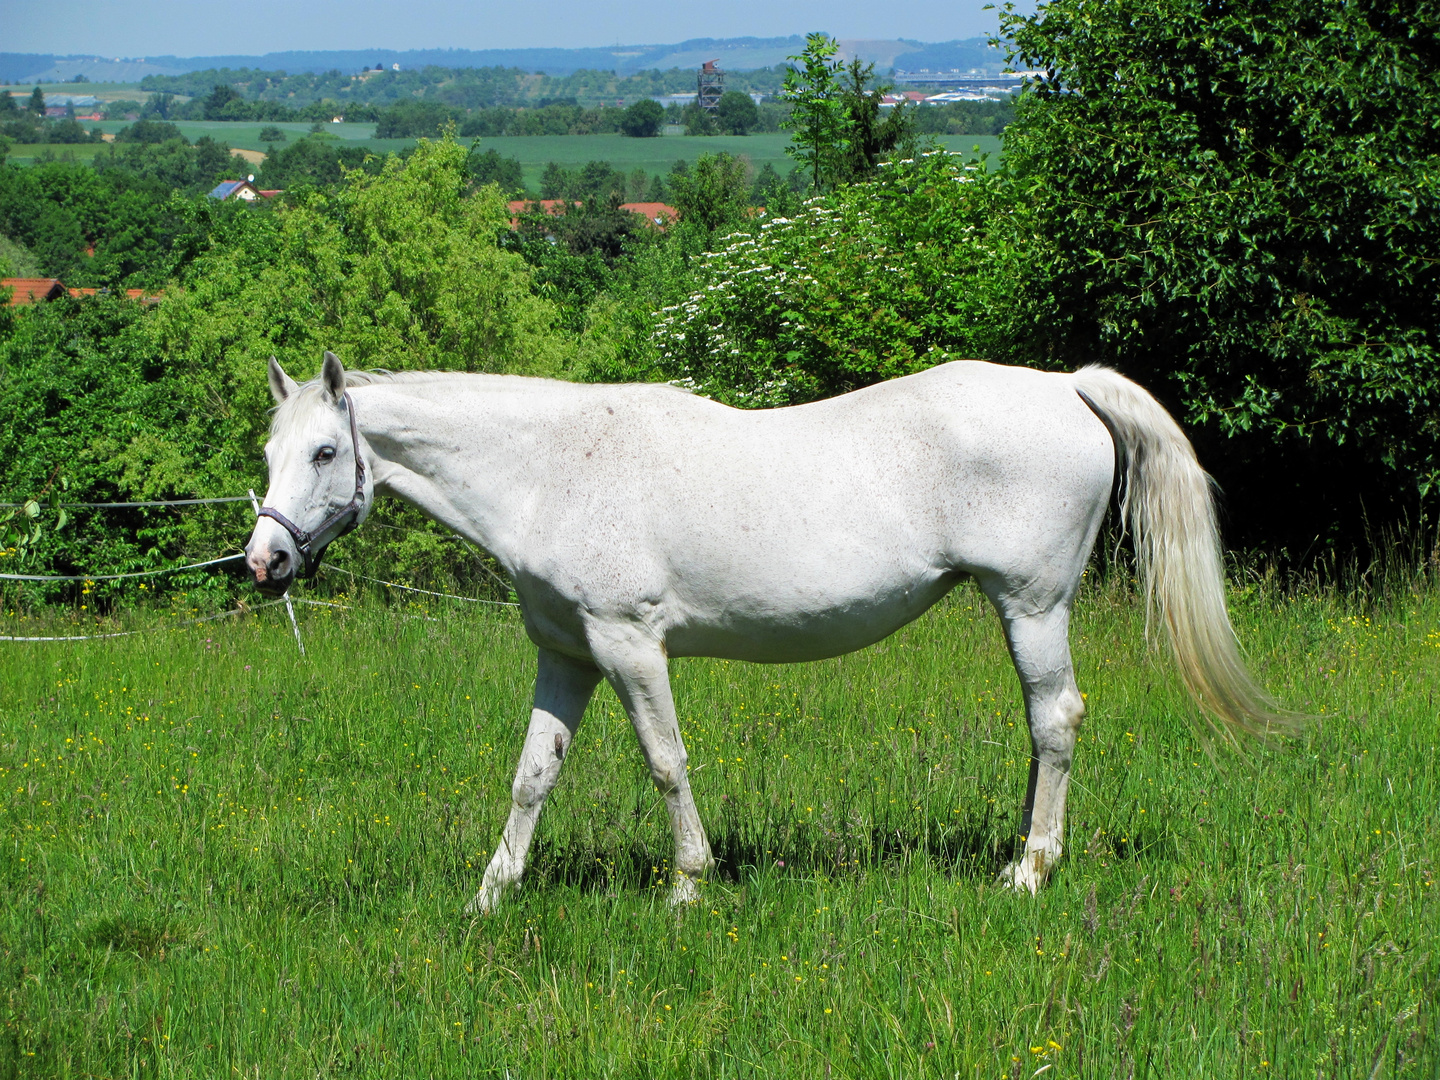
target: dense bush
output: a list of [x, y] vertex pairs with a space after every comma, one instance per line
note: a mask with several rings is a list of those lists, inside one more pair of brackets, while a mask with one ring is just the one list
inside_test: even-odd
[[[167, 272], [165, 251], [180, 226], [170, 202], [173, 189], [201, 178], [200, 188], [214, 180], [194, 173], [201, 158], [196, 149], [176, 145], [161, 147], [134, 144], [97, 156], [95, 169], [62, 161], [25, 168], [0, 164], [0, 234], [21, 244], [30, 258], [26, 261], [48, 276], [59, 276], [70, 286], [156, 285], [162, 282]], [[138, 157], [151, 167], [159, 157], [175, 174], [158, 180], [153, 171], [133, 167]], [[219, 160], [231, 161], [227, 152]]]
[[1008, 242], [1002, 184], [976, 166], [965, 166], [949, 155], [936, 154], [884, 170], [877, 181], [841, 189], [831, 200], [812, 199], [792, 218], [772, 217], [758, 227], [733, 233], [703, 257], [689, 297], [662, 310], [651, 339], [658, 370], [710, 396], [748, 407], [771, 407], [818, 399], [910, 373], [952, 357], [992, 355], [998, 346], [994, 309], [1015, 269]]
[[1288, 543], [1296, 553], [1325, 536], [1417, 513], [1418, 498], [1440, 481], [1440, 169], [1440, 7], [1370, 2], [1151, 0], [1140, 6], [1085, 0], [1053, 0], [1030, 15], [1005, 17], [1021, 65], [1049, 73], [1021, 102], [1018, 119], [1006, 132], [1006, 159], [1026, 203], [1031, 251], [1017, 301], [1031, 312], [1028, 331], [1004, 355], [1058, 365], [1108, 361], [1150, 386], [1193, 426], [1230, 492], [1241, 539]]
[[[0, 462], [0, 488], [11, 501], [64, 490], [67, 501], [120, 501], [233, 494], [264, 482], [252, 454], [260, 410], [212, 400], [215, 384], [181, 357], [167, 357], [155, 348], [153, 312], [124, 297], [101, 296], [81, 301], [63, 299], [26, 311], [0, 345]], [[22, 566], [6, 567], [28, 573], [116, 573], [205, 560], [238, 548], [249, 528], [248, 516], [228, 506], [156, 510], [74, 510], [62, 529], [54, 513], [43, 513], [38, 521], [44, 531], [34, 556]], [[92, 606], [112, 590], [102, 585], [96, 598], [88, 588], [64, 585], [26, 587], [29, 596], [54, 599], [68, 594]], [[221, 584], [203, 571], [162, 582], [166, 589]]]

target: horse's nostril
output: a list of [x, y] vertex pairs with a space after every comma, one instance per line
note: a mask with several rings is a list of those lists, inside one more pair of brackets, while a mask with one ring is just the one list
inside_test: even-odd
[[291, 571], [291, 559], [288, 553], [282, 549], [272, 552], [267, 565], [267, 569], [272, 579], [283, 579], [289, 576]]

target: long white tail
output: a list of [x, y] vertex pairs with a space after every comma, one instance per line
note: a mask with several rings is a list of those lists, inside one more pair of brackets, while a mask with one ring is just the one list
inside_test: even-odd
[[1293, 728], [1298, 717], [1279, 708], [1271, 697], [1257, 685], [1244, 664], [1227, 611], [1222, 557], [1209, 476], [1201, 469], [1189, 441], [1166, 410], [1144, 389], [1109, 368], [1088, 365], [1073, 375], [1078, 392], [1111, 431], [1125, 476], [1121, 512], [1133, 534], [1149, 612], [1163, 619], [1183, 680], [1198, 703], [1233, 739], [1235, 733], [1274, 734]]

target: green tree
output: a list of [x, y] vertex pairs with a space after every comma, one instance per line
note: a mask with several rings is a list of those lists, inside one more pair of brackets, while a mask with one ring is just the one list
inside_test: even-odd
[[574, 174], [559, 163], [552, 160], [546, 164], [541, 176], [541, 198], [547, 200], [569, 198], [575, 185]]
[[725, 227], [739, 225], [747, 219], [749, 205], [749, 180], [747, 162], [726, 153], [712, 154], [702, 154], [686, 174], [672, 173], [670, 185], [674, 202], [682, 223], [702, 232], [708, 240]]
[[446, 127], [457, 120], [456, 111], [439, 101], [409, 101], [400, 103], [380, 113], [376, 128], [376, 138], [399, 138], [434, 137], [442, 134]]
[[720, 129], [724, 134], [745, 136], [758, 124], [758, 109], [750, 95], [739, 91], [731, 90], [722, 94], [717, 106], [717, 122]]
[[45, 113], [45, 97], [39, 85], [35, 86], [29, 99], [28, 108], [29, 112], [36, 116], [43, 117]]
[[202, 101], [203, 117], [206, 120], [232, 121], [250, 119], [250, 112], [242, 95], [230, 84], [215, 85], [210, 93]]
[[767, 162], [756, 174], [751, 186], [750, 202], [753, 207], [762, 208], [772, 217], [791, 217], [800, 210], [800, 200], [787, 178], [781, 176], [771, 163]]
[[703, 108], [696, 102], [692, 102], [684, 107], [681, 116], [681, 122], [685, 124], [686, 136], [710, 136], [720, 133], [715, 118], [711, 111]]
[[495, 183], [508, 198], [524, 193], [524, 185], [521, 165], [518, 159], [511, 157], [502, 157], [496, 149], [490, 148], [482, 152], [477, 141], [471, 148], [467, 157], [467, 170], [473, 183], [477, 185]]
[[182, 296], [163, 305], [160, 322], [195, 342], [196, 355], [217, 358], [231, 348], [257, 363], [272, 350], [311, 366], [317, 351], [330, 346], [359, 366], [454, 368], [458, 370], [555, 370], [560, 357], [549, 331], [551, 309], [534, 294], [523, 259], [502, 249], [497, 238], [509, 230], [504, 194], [489, 184], [471, 191], [466, 148], [449, 139], [437, 142], [422, 140], [407, 159], [389, 155], [376, 172], [346, 171], [340, 188], [300, 192], [292, 206], [277, 207], [274, 214], [245, 214], [262, 222], [241, 228], [235, 240], [212, 244], [181, 274]]
[[168, 120], [174, 101], [174, 93], [161, 92], [150, 95], [141, 112], [141, 116], [157, 116], [163, 120]]
[[882, 115], [881, 101], [891, 87], [875, 82], [873, 64], [865, 64], [855, 57], [843, 69], [838, 91], [843, 119], [843, 137], [837, 149], [835, 164], [835, 181], [852, 182], [872, 176], [881, 160], [899, 146], [913, 139], [910, 110], [903, 102]]
[[620, 122], [620, 130], [625, 135], [633, 137], [654, 137], [659, 135], [664, 121], [664, 108], [656, 101], [648, 98], [634, 103], [626, 109]]
[[844, 136], [845, 114], [837, 76], [842, 64], [832, 59], [838, 50], [838, 42], [822, 32], [807, 34], [806, 47], [802, 53], [789, 58], [802, 66], [787, 69], [782, 95], [792, 104], [792, 116], [781, 125], [792, 132], [792, 141], [785, 152], [809, 172], [815, 190], [822, 190], [822, 180], [830, 175]]
[[297, 187], [336, 184], [342, 180], [345, 169], [365, 169], [368, 152], [362, 147], [344, 146], [333, 140], [307, 136], [268, 155], [258, 171], [258, 181], [263, 187], [289, 190]]
[[1220, 6], [1203, 0], [1149, 0], [1141, 7], [1088, 0], [1053, 0], [1027, 16], [1008, 9], [1002, 20], [1018, 66], [1044, 71], [1006, 132], [1006, 160], [1025, 190], [1036, 245], [1020, 295], [1034, 306], [1016, 352], [1052, 363], [1110, 362], [1155, 389], [1194, 427], [1207, 461], [1225, 486], [1240, 539], [1266, 537], [1301, 551], [1320, 537], [1417, 512], [1440, 478], [1440, 186], [1434, 182], [1440, 157], [1440, 8], [1331, 0], [1245, 0]]
[[569, 196], [584, 201], [605, 201], [613, 194], [619, 194], [622, 202], [626, 186], [625, 174], [615, 169], [610, 163], [602, 161], [591, 161], [582, 166], [575, 176], [574, 184]]

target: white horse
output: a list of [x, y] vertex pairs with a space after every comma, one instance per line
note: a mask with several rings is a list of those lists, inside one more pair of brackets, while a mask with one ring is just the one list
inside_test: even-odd
[[471, 910], [489, 911], [521, 876], [537, 820], [596, 685], [607, 678], [631, 719], [653, 780], [666, 800], [674, 836], [674, 902], [692, 901], [714, 860], [693, 800], [667, 669], [669, 656], [707, 656], [762, 662], [817, 660], [864, 648], [915, 619], [967, 576], [975, 579], [998, 612], [1022, 688], [1033, 749], [1018, 853], [1001, 879], [1034, 892], [1060, 857], [1069, 770], [1084, 706], [1073, 675], [1068, 642], [1069, 609], [1117, 481], [1147, 592], [1165, 622], [1182, 675], [1199, 704], [1231, 730], [1259, 730], [1285, 720], [1245, 671], [1229, 620], [1209, 481], [1176, 423], [1146, 391], [1111, 370], [1089, 366], [1071, 375], [961, 361], [813, 404], [765, 411], [740, 411], [664, 385], [587, 385], [520, 377], [447, 373], [350, 373], [327, 351], [320, 379], [298, 386], [272, 358], [268, 376], [278, 406], [266, 450], [270, 481], [265, 508], [245, 551], [258, 588], [279, 595], [317, 562], [326, 544], [364, 519], [377, 495], [395, 495], [492, 553], [512, 577], [528, 634], [539, 650], [534, 706], [514, 785], [510, 814]]

